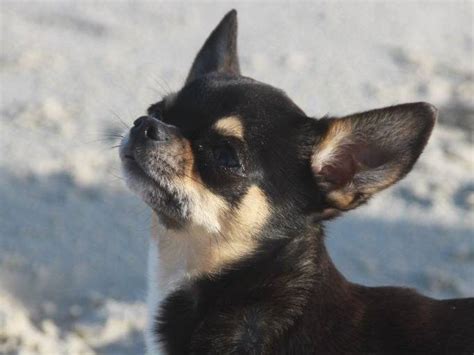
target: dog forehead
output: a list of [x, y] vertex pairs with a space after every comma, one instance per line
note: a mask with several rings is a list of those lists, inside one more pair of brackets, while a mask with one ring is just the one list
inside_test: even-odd
[[[280, 90], [246, 77], [226, 77], [222, 75], [211, 75], [195, 81], [187, 85], [178, 93], [165, 98], [164, 103], [166, 120], [184, 130], [193, 131], [214, 126], [224, 126], [228, 128], [232, 125], [235, 131], [251, 133], [255, 131], [266, 130], [277, 125], [286, 119], [284, 112], [301, 112], [287, 96]], [[236, 128], [238, 120], [240, 128]]]

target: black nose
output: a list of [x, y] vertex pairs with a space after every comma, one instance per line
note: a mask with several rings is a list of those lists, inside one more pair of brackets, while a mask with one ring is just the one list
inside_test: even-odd
[[133, 122], [134, 126], [131, 130], [131, 135], [136, 136], [140, 136], [146, 139], [150, 139], [154, 141], [168, 141], [170, 138], [170, 126], [167, 125], [154, 118], [146, 116], [141, 116]]

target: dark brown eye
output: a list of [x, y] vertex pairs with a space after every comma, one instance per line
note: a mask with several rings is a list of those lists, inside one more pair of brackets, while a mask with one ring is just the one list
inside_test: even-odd
[[240, 167], [240, 163], [237, 155], [235, 150], [231, 145], [225, 144], [226, 145], [221, 145], [214, 147], [212, 151], [214, 159], [217, 165], [221, 167], [230, 168], [236, 168]]

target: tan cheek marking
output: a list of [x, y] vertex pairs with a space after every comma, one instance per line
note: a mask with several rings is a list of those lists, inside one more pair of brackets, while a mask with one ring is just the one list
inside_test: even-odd
[[225, 236], [225, 240], [215, 249], [209, 261], [213, 266], [214, 269], [219, 269], [227, 263], [241, 258], [253, 252], [257, 246], [257, 241], [256, 236], [261, 230], [267, 221], [271, 213], [271, 209], [267, 199], [263, 191], [258, 187], [253, 184], [249, 189], [239, 205], [237, 210], [231, 212], [232, 216], [223, 216], [226, 220], [221, 231], [221, 235]]
[[191, 226], [181, 231], [168, 231], [161, 237], [160, 244], [163, 260], [171, 265], [178, 255], [186, 258], [189, 275], [208, 274], [216, 273], [230, 263], [248, 255], [256, 249], [257, 245], [256, 235], [266, 223], [271, 213], [269, 204], [265, 195], [261, 189], [252, 185], [236, 210], [225, 213], [220, 216], [221, 229], [218, 234], [210, 232], [201, 226]]
[[240, 118], [233, 116], [221, 118], [213, 126], [215, 130], [222, 134], [226, 136], [232, 136], [241, 139], [243, 139], [244, 134], [244, 130], [243, 125]]
[[229, 208], [228, 203], [221, 197], [210, 191], [205, 185], [195, 167], [194, 155], [191, 148], [189, 141], [182, 139], [183, 146], [181, 156], [184, 161], [184, 167], [182, 173], [177, 175], [174, 185], [178, 187], [186, 196], [190, 202], [190, 206], [191, 218], [193, 222], [206, 228], [207, 227], [210, 231], [217, 232], [221, 229], [221, 224], [219, 220], [219, 216], [225, 213]]
[[[263, 228], [271, 213], [271, 208], [263, 191], [256, 186], [251, 186], [236, 210], [231, 211], [228, 206], [219, 212], [221, 213], [219, 217], [221, 228], [218, 233], [210, 232], [207, 227], [191, 224], [180, 230], [168, 230], [159, 224], [158, 217], [153, 213], [152, 220], [152, 239], [158, 241], [160, 253], [160, 266], [165, 275], [176, 267], [177, 259], [185, 265], [188, 277], [192, 277], [197, 275], [218, 273], [225, 266], [253, 252], [257, 246], [256, 234]], [[211, 207], [207, 206], [208, 208], [204, 208], [203, 213]]]
[[270, 214], [270, 207], [265, 194], [258, 186], [252, 185], [249, 189], [246, 195], [241, 202], [238, 210], [236, 213], [236, 231], [242, 236], [253, 236], [259, 232], [259, 231], [267, 221]]

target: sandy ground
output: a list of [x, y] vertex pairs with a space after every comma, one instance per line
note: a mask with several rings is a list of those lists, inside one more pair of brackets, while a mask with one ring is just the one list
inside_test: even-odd
[[225, 12], [234, 6], [239, 10], [241, 64], [245, 74], [283, 88], [310, 115], [340, 114], [404, 102], [426, 100], [441, 108], [440, 120], [424, 155], [409, 177], [362, 208], [328, 225], [329, 247], [337, 265], [352, 280], [372, 285], [393, 284], [412, 286], [429, 295], [440, 298], [474, 296], [474, 195], [472, 130], [474, 121], [473, 42], [473, 3], [459, 1], [431, 2], [342, 2], [270, 4], [195, 3], [191, 5], [148, 2], [1, 2], [0, 196], [0, 354], [138, 354], [143, 352], [144, 305], [146, 246], [150, 214], [145, 205], [125, 189], [112, 136], [125, 130], [121, 120], [128, 125], [163, 94], [180, 87], [196, 51]]

